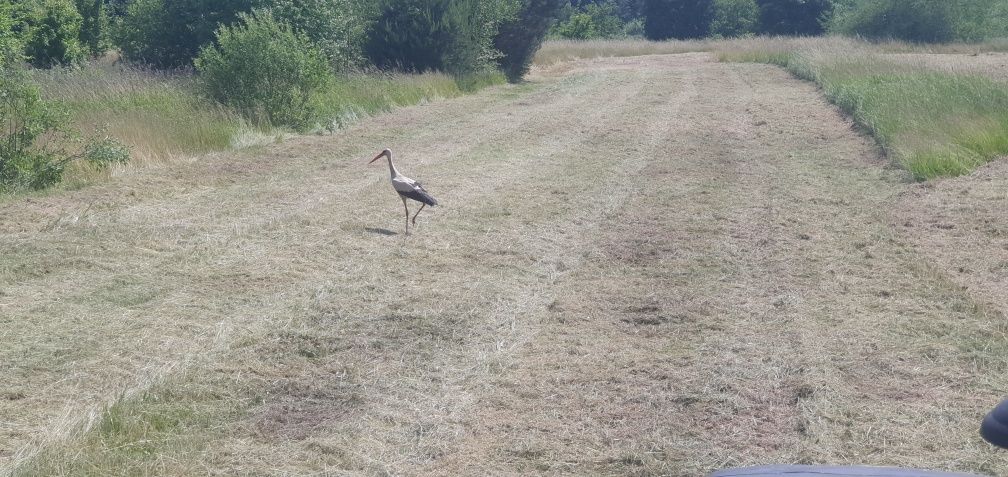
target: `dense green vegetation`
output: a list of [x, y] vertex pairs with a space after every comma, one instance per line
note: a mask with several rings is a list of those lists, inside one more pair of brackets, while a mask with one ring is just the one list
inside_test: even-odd
[[[40, 88], [31, 81], [27, 72], [19, 63], [24, 60], [36, 60], [40, 64], [50, 64], [40, 58], [57, 59], [75, 53], [67, 45], [78, 45], [76, 40], [81, 18], [71, 4], [64, 2], [52, 2], [36, 5], [41, 10], [33, 12], [23, 7], [27, 5], [1, 1], [0, 6], [0, 193], [25, 189], [42, 189], [60, 181], [66, 168], [76, 162], [85, 162], [97, 168], [104, 168], [110, 164], [126, 162], [129, 153], [122, 144], [99, 132], [87, 137], [68, 127], [68, 112], [59, 105], [42, 99]], [[32, 32], [30, 36], [23, 34], [30, 27]], [[33, 53], [39, 56], [32, 58], [24, 56]]]
[[494, 47], [500, 52], [501, 56], [498, 61], [501, 70], [511, 82], [519, 81], [527, 72], [535, 54], [548, 32], [561, 7], [561, 0], [527, 0], [513, 18], [501, 24], [497, 35], [494, 40]]
[[711, 0], [646, 0], [644, 10], [645, 20], [644, 31], [647, 38], [654, 40], [705, 38], [709, 32], [711, 17]]
[[755, 0], [715, 0], [712, 4], [712, 16], [710, 30], [712, 35], [716, 37], [731, 38], [747, 36], [755, 33], [759, 18], [760, 10]]
[[362, 47], [367, 30], [364, 22], [358, 21], [353, 3], [349, 0], [271, 0], [267, 9], [275, 18], [290, 25], [294, 31], [304, 35], [328, 58], [334, 71], [348, 71], [363, 63]]
[[777, 35], [793, 35], [804, 36], [817, 35], [824, 32], [824, 20], [828, 19], [832, 13], [835, 0], [757, 0], [760, 10], [759, 31], [764, 34]]
[[165, 68], [190, 66], [202, 46], [212, 41], [219, 26], [232, 24], [241, 12], [249, 12], [254, 5], [253, 0], [227, 0], [217, 1], [195, 0], [134, 0], [129, 7], [117, 34], [117, 43], [126, 58], [131, 60]]
[[618, 38], [643, 35], [652, 40], [737, 37], [753, 34], [799, 36], [814, 36], [829, 32], [879, 39], [894, 39], [919, 42], [975, 41], [1008, 35], [1008, 0], [569, 0], [561, 10], [560, 19], [551, 32], [555, 38], [574, 39]]
[[513, 2], [489, 2], [477, 0], [384, 0], [379, 3], [378, 14], [369, 33], [365, 48], [367, 56], [376, 66], [387, 69], [400, 69], [417, 72], [437, 70], [463, 75], [487, 69], [496, 55], [492, 45], [501, 21], [514, 16], [517, 4]]
[[830, 29], [835, 32], [878, 39], [899, 39], [919, 42], [934, 43], [954, 41], [975, 41], [1008, 35], [1008, 0], [848, 0], [839, 4], [835, 15], [830, 21]]
[[260, 118], [270, 124], [283, 124], [302, 129], [309, 127], [323, 119], [324, 107], [319, 100], [319, 93], [335, 80], [327, 59], [305, 34], [295, 32], [290, 25], [279, 21], [269, 11], [241, 15], [242, 22], [234, 26], [224, 26], [217, 32], [217, 44], [205, 47], [195, 62], [209, 96], [253, 118]]

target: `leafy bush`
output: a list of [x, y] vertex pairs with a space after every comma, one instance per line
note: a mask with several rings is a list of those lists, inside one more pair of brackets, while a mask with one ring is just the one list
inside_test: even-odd
[[833, 11], [833, 0], [756, 0], [760, 8], [760, 31], [767, 34], [780, 35], [793, 35], [808, 36], [819, 35], [824, 32], [823, 22]]
[[362, 58], [362, 46], [366, 31], [365, 24], [361, 21], [350, 0], [274, 0], [266, 3], [275, 18], [291, 25], [295, 31], [303, 34], [322, 49], [334, 68], [345, 71], [359, 65]]
[[70, 65], [80, 62], [84, 57], [84, 50], [80, 43], [79, 38], [83, 19], [72, 2], [68, 0], [44, 0], [37, 4], [32, 10], [28, 19], [28, 39], [25, 45], [25, 51], [30, 62], [36, 67], [51, 67], [57, 65]]
[[576, 11], [565, 21], [557, 24], [554, 28], [554, 35], [560, 38], [574, 39], [616, 38], [625, 36], [624, 25], [618, 14], [617, 5], [611, 1], [603, 3], [591, 3]]
[[[66, 111], [41, 99], [39, 88], [30, 82], [27, 75], [18, 65], [0, 66], [0, 146], [0, 193], [26, 189], [38, 190], [59, 182], [67, 165], [76, 160], [83, 160], [97, 167], [104, 167], [114, 163], [122, 163], [128, 160], [129, 152], [123, 145], [106, 136], [83, 141], [73, 132], [66, 128], [68, 120]], [[72, 153], [70, 148], [83, 142], [80, 152]]]
[[234, 107], [252, 119], [265, 119], [274, 125], [284, 125], [304, 130], [321, 121], [325, 111], [318, 96], [334, 79], [326, 58], [304, 34], [295, 32], [290, 26], [277, 20], [267, 10], [251, 14], [241, 14], [241, 24], [233, 26], [222, 26], [217, 33], [217, 45], [206, 46], [195, 61], [208, 95], [226, 105]]
[[105, 11], [105, 0], [76, 0], [76, 7], [82, 18], [82, 23], [79, 36], [80, 43], [84, 46], [93, 57], [102, 54], [107, 48], [108, 18]]
[[712, 7], [711, 34], [719, 37], [732, 38], [750, 35], [756, 31], [760, 12], [755, 0], [714, 0]]
[[117, 42], [125, 57], [131, 60], [143, 62], [159, 68], [176, 68], [189, 66], [202, 47], [213, 40], [215, 32], [219, 26], [232, 24], [240, 13], [249, 11], [256, 5], [255, 0], [136, 0], [128, 6], [126, 17], [122, 19], [118, 29]]
[[876, 39], [899, 39], [916, 42], [931, 43], [947, 42], [956, 40], [973, 41], [1006, 34], [1006, 17], [1008, 13], [1008, 2], [1001, 0], [857, 0], [851, 5], [840, 10], [830, 23], [830, 31]]
[[655, 40], [702, 38], [708, 36], [711, 18], [711, 0], [646, 0], [644, 6], [644, 15], [645, 19], [644, 34], [648, 39]]
[[498, 65], [510, 82], [518, 82], [527, 72], [536, 52], [544, 41], [549, 30], [561, 7], [561, 0], [524, 0], [521, 8], [512, 20], [503, 23], [500, 27], [497, 35], [494, 39], [494, 46], [502, 55], [498, 61]]
[[630, 37], [640, 37], [644, 36], [644, 22], [643, 18], [635, 18], [628, 21], [624, 24], [624, 35]]
[[515, 3], [490, 0], [380, 0], [376, 19], [366, 42], [365, 51], [368, 58], [378, 67], [418, 72], [438, 70], [460, 76], [481, 70], [493, 65], [499, 54], [493, 47], [493, 40], [502, 21], [513, 17], [517, 7]]
[[20, 36], [16, 30], [15, 11], [14, 5], [8, 0], [0, 0], [0, 74], [6, 68], [18, 61], [22, 58], [23, 45], [21, 43]]
[[559, 38], [581, 40], [595, 38], [599, 36], [595, 25], [592, 20], [591, 16], [586, 13], [579, 12], [573, 14], [565, 21], [556, 25], [553, 29], [553, 35]]

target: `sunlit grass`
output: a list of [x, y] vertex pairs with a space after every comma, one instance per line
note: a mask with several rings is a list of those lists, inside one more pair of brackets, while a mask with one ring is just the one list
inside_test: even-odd
[[239, 115], [197, 95], [195, 79], [191, 75], [178, 73], [163, 73], [125, 66], [95, 63], [78, 69], [37, 70], [32, 73], [39, 84], [46, 99], [59, 103], [69, 109], [73, 128], [86, 132], [101, 129], [130, 147], [134, 161], [158, 160], [177, 155], [194, 155], [228, 149], [237, 133], [250, 127]]
[[396, 73], [370, 73], [368, 74], [354, 74], [340, 78], [323, 94], [324, 101], [335, 126], [342, 127], [363, 117], [389, 111], [395, 108], [437, 100], [457, 97], [491, 85], [504, 83], [503, 75], [490, 73], [477, 74], [462, 78], [457, 78], [441, 73], [406, 74]]
[[[72, 128], [88, 135], [96, 131], [112, 136], [130, 147], [132, 166], [167, 161], [174, 157], [191, 157], [213, 152], [244, 148], [274, 141], [290, 132], [240, 114], [201, 95], [198, 78], [187, 72], [162, 72], [106, 61], [98, 61], [76, 69], [32, 70], [33, 79], [39, 84], [45, 99], [58, 103], [69, 111]], [[323, 94], [328, 118], [321, 128], [338, 129], [366, 117], [404, 106], [460, 96], [505, 81], [500, 73], [486, 73], [457, 78], [439, 73], [410, 74], [377, 72], [342, 75]], [[74, 165], [65, 176], [64, 187], [78, 187], [108, 174], [83, 165]]]
[[546, 66], [570, 60], [606, 57], [618, 57], [637, 56], [655, 54], [672, 54], [701, 51], [711, 51], [713, 42], [707, 41], [672, 41], [662, 42], [633, 39], [625, 40], [548, 40], [537, 53], [534, 59], [534, 64], [538, 66]]
[[201, 451], [212, 436], [220, 430], [214, 424], [238, 414], [243, 403], [223, 401], [223, 396], [193, 388], [170, 388], [164, 385], [155, 385], [144, 393], [118, 401], [102, 411], [89, 431], [68, 440], [64, 445], [73, 447], [69, 453], [63, 448], [45, 448], [10, 475], [17, 476], [60, 475], [121, 475], [125, 469], [141, 475], [196, 474], [200, 469], [179, 461], [165, 461], [161, 455], [169, 451], [182, 455]]
[[875, 138], [885, 151], [919, 180], [967, 174], [987, 162], [1008, 153], [1008, 84], [974, 72], [937, 69], [931, 65], [894, 59], [868, 44], [835, 44], [811, 43], [799, 49], [775, 48], [727, 50], [718, 54], [723, 61], [761, 62], [780, 65], [799, 77], [817, 83], [828, 98], [842, 109]]

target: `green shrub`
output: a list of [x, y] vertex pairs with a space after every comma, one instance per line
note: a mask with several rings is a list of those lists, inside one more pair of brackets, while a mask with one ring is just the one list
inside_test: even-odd
[[35, 6], [28, 20], [28, 39], [25, 45], [25, 51], [30, 62], [36, 67], [51, 67], [57, 65], [73, 65], [84, 59], [84, 51], [79, 39], [83, 19], [72, 2], [68, 0], [44, 0]]
[[265, 119], [274, 125], [288, 126], [301, 130], [309, 128], [321, 121], [325, 111], [318, 96], [334, 79], [326, 58], [305, 35], [294, 31], [290, 26], [277, 20], [267, 10], [241, 16], [241, 23], [234, 26], [222, 26], [217, 33], [217, 45], [206, 46], [194, 62], [209, 96], [226, 105], [234, 107], [252, 119]]
[[711, 0], [646, 0], [644, 6], [644, 15], [645, 19], [644, 34], [649, 40], [689, 39], [706, 37], [709, 33], [711, 10]]
[[1008, 1], [1002, 0], [856, 0], [849, 6], [840, 10], [829, 24], [830, 31], [876, 39], [900, 39], [914, 42], [935, 43], [954, 41], [976, 41], [998, 36], [1004, 36], [1008, 31]]
[[117, 140], [106, 134], [102, 133], [97, 135], [86, 143], [80, 158], [95, 166], [102, 167], [111, 164], [125, 164], [129, 159], [130, 155], [129, 148]]
[[365, 24], [361, 19], [350, 0], [273, 0], [262, 4], [269, 4], [268, 8], [275, 18], [292, 26], [295, 31], [303, 34], [322, 49], [332, 65], [337, 70], [346, 71], [358, 66], [362, 58], [362, 46], [366, 31]]
[[644, 22], [643, 18], [635, 18], [628, 21], [624, 23], [624, 36], [631, 37], [636, 37], [638, 38], [644, 36]]
[[810, 36], [819, 35], [824, 32], [823, 21], [832, 13], [834, 0], [757, 0], [760, 10], [760, 32], [775, 35], [787, 35]]
[[15, 17], [15, 9], [13, 4], [8, 0], [0, 0], [0, 69], [5, 68], [19, 61], [23, 58], [23, 48], [19, 34], [15, 29], [16, 24]]
[[499, 54], [493, 47], [493, 40], [502, 21], [513, 17], [518, 4], [491, 0], [380, 0], [376, 19], [368, 37], [365, 50], [367, 56], [377, 67], [418, 72], [437, 70], [457, 75], [463, 75], [491, 67]]
[[919, 42], [950, 42], [955, 36], [951, 2], [947, 0], [873, 0], [865, 2], [860, 2], [834, 19], [831, 26], [834, 31], [871, 38], [893, 38]]
[[494, 46], [502, 54], [497, 63], [510, 82], [519, 82], [527, 72], [536, 52], [540, 47], [545, 39], [551, 25], [559, 13], [561, 6], [561, 0], [524, 0], [521, 8], [512, 20], [503, 23], [500, 27], [497, 35], [494, 40]]
[[[83, 160], [97, 167], [104, 167], [113, 163], [122, 163], [129, 159], [129, 152], [124, 146], [106, 136], [84, 141], [67, 128], [68, 117], [65, 110], [41, 99], [39, 88], [30, 82], [26, 73], [17, 65], [0, 66], [0, 192], [8, 192], [26, 189], [39, 190], [59, 182], [67, 165], [76, 160]], [[81, 151], [75, 153], [70, 150], [75, 146]]]
[[591, 16], [583, 12], [579, 12], [573, 14], [565, 21], [556, 25], [553, 30], [553, 35], [559, 38], [581, 40], [596, 38], [599, 36]]
[[191, 66], [193, 60], [203, 46], [211, 42], [218, 27], [232, 24], [240, 13], [248, 12], [256, 5], [255, 0], [135, 0], [129, 7], [118, 28], [117, 42], [126, 59], [142, 62], [160, 68], [177, 68]]
[[82, 18], [82, 23], [79, 36], [80, 43], [93, 56], [97, 56], [105, 52], [108, 47], [108, 18], [105, 11], [105, 0], [76, 0], [76, 7]]
[[553, 32], [554, 36], [561, 38], [582, 40], [586, 39], [607, 38], [617, 38], [625, 36], [624, 25], [618, 14], [616, 3], [609, 1], [604, 3], [590, 3], [575, 12], [566, 20], [555, 25]]
[[759, 18], [759, 7], [754, 0], [714, 0], [712, 7], [711, 34], [718, 37], [733, 38], [746, 36], [755, 33]]

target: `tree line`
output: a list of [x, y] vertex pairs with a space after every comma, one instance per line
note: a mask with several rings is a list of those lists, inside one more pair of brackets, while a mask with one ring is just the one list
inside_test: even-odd
[[560, 0], [0, 0], [0, 11], [10, 20], [0, 33], [19, 45], [24, 58], [36, 67], [72, 65], [115, 48], [127, 61], [168, 69], [192, 67], [204, 47], [215, 44], [222, 29], [267, 16], [309, 40], [311, 48], [321, 52], [336, 72], [373, 67], [415, 71], [438, 70], [458, 74], [498, 67], [512, 79], [519, 79], [563, 4]]
[[550, 32], [552, 37], [574, 39], [615, 38], [641, 36], [654, 40], [712, 38], [731, 38], [758, 35], [813, 36], [829, 33], [863, 37], [870, 39], [893, 39], [927, 43], [958, 41], [974, 41], [1008, 35], [1008, 0], [570, 0], [562, 8], [557, 22]]
[[0, 8], [8, 18], [7, 31], [0, 33], [18, 44], [25, 58], [37, 67], [71, 65], [116, 48], [127, 60], [161, 68], [191, 67], [203, 48], [215, 43], [218, 30], [252, 16], [268, 16], [306, 37], [336, 71], [370, 67], [403, 69], [408, 71], [439, 70], [457, 74], [499, 67], [514, 81], [520, 78], [544, 36], [578, 39], [642, 36], [652, 40], [735, 37], [759, 34], [808, 36], [832, 32], [875, 38], [892, 38], [923, 42], [981, 39], [1004, 34], [1008, 0], [215, 0], [0, 0]]

